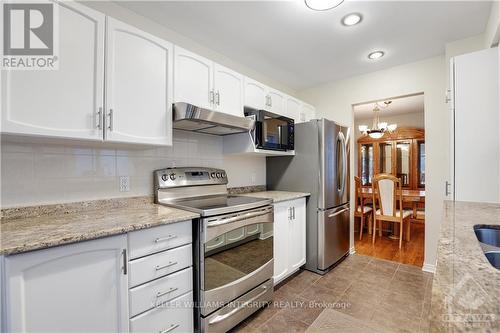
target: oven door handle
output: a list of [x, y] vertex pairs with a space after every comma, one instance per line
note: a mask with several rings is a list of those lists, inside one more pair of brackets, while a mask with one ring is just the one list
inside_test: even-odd
[[272, 212], [273, 208], [271, 207], [266, 207], [266, 208], [256, 211], [254, 211], [234, 216], [235, 217], [224, 218], [218, 219], [207, 223], [207, 227], [213, 227], [242, 220], [248, 219], [268, 214], [268, 213]]
[[262, 291], [258, 294], [245, 302], [240, 306], [235, 308], [226, 314], [218, 316], [217, 316], [213, 319], [209, 321], [209, 325], [213, 325], [225, 320], [226, 319], [231, 316], [243, 309], [248, 305], [252, 303], [257, 299], [259, 298], [267, 292], [267, 286], [263, 286], [263, 291]]

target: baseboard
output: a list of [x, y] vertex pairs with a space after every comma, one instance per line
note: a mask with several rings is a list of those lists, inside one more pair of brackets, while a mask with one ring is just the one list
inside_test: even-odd
[[356, 247], [352, 246], [349, 251], [350, 256], [351, 255], [356, 253], [355, 248]]
[[436, 269], [436, 265], [433, 265], [424, 263], [423, 268], [422, 266], [422, 271], [428, 272], [431, 273], [435, 273]]

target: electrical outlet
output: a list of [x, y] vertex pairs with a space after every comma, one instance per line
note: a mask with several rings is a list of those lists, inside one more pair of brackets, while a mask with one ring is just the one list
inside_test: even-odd
[[119, 188], [120, 192], [126, 192], [130, 191], [130, 177], [128, 176], [120, 176], [119, 181]]

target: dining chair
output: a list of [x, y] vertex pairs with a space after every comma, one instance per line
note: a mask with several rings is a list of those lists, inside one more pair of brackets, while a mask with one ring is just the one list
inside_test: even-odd
[[355, 205], [354, 216], [360, 218], [360, 233], [359, 240], [363, 239], [362, 238], [365, 218], [367, 219], [369, 232], [370, 233], [372, 226], [372, 207], [368, 206], [364, 204], [364, 200], [361, 194], [361, 181], [359, 177], [355, 175]]
[[[373, 228], [372, 245], [375, 241], [376, 230], [378, 221], [379, 232], [381, 235], [382, 225], [382, 221], [387, 221], [393, 223], [399, 223], [400, 227], [399, 240], [399, 247], [401, 250], [404, 225], [405, 221], [407, 225], [407, 239], [409, 242], [410, 230], [410, 218], [412, 215], [412, 211], [403, 209], [402, 193], [401, 188], [401, 180], [393, 175], [387, 174], [378, 174], [373, 177], [372, 182], [373, 203], [375, 208], [377, 203], [379, 208], [374, 211], [373, 218]], [[399, 209], [397, 208], [399, 202]]]

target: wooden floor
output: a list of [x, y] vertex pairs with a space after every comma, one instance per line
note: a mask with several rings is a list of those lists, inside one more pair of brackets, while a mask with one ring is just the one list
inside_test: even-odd
[[[422, 267], [424, 258], [424, 248], [425, 224], [421, 223], [412, 223], [411, 228], [411, 242], [403, 241], [401, 251], [399, 248], [399, 240], [394, 240], [389, 238], [385, 235], [381, 237], [376, 236], [375, 244], [373, 246], [371, 237], [365, 230], [361, 242], [359, 239], [359, 233], [355, 231], [355, 249], [357, 254], [364, 255], [411, 265]], [[359, 219], [355, 219], [357, 224], [355, 230], [359, 229]]]

